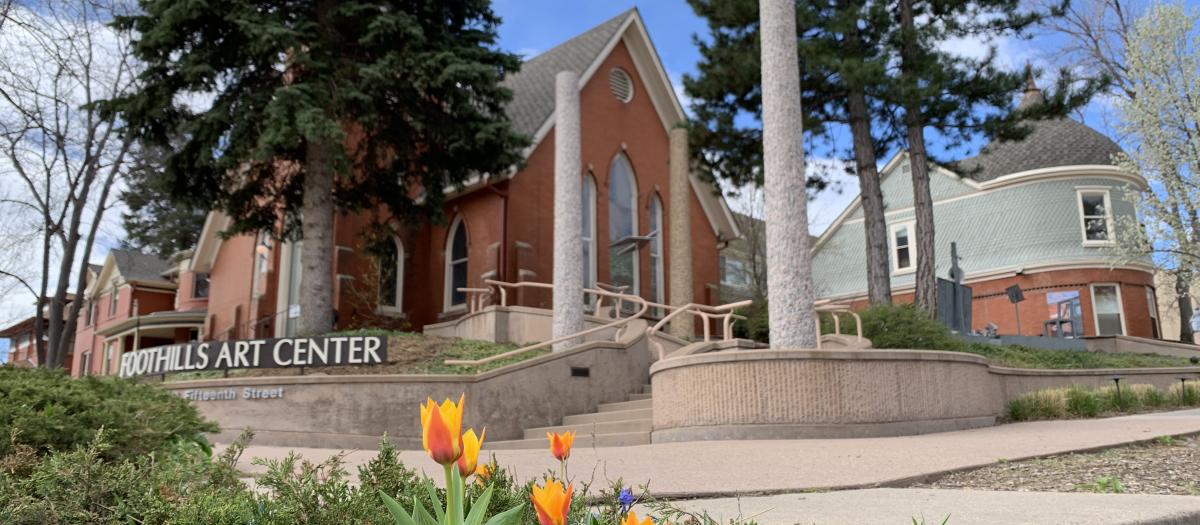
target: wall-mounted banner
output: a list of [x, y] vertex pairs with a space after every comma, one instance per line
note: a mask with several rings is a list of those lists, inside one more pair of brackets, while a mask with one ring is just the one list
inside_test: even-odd
[[160, 346], [124, 353], [121, 360], [120, 377], [192, 371], [257, 368], [274, 368], [304, 366], [371, 365], [387, 363], [387, 338], [375, 336], [333, 336], [324, 337], [202, 342]]

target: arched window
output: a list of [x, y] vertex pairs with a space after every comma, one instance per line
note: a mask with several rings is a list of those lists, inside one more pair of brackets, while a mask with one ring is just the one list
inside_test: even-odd
[[637, 195], [636, 182], [632, 167], [624, 154], [618, 154], [613, 160], [609, 175], [608, 207], [609, 233], [610, 247], [609, 251], [610, 283], [616, 286], [628, 286], [626, 293], [639, 294], [638, 240], [636, 236], [637, 229], [636, 202]]
[[662, 228], [663, 221], [662, 212], [662, 202], [658, 194], [654, 193], [651, 197], [649, 209], [649, 230], [650, 286], [650, 300], [659, 303], [664, 303], [663, 264], [662, 241], [663, 237]]
[[459, 289], [467, 286], [468, 267], [468, 241], [465, 225], [459, 216], [453, 221], [449, 230], [445, 252], [446, 267], [445, 272], [445, 310], [449, 310], [464, 306], [466, 302], [466, 294]]
[[583, 268], [584, 288], [594, 287], [597, 280], [596, 251], [596, 184], [594, 178], [590, 175], [585, 175], [582, 186], [582, 207], [582, 224]]
[[398, 238], [392, 237], [389, 242], [383, 242], [378, 254], [379, 274], [378, 288], [379, 292], [379, 305], [382, 310], [390, 312], [399, 312], [402, 308], [402, 293], [404, 270], [404, 247]]

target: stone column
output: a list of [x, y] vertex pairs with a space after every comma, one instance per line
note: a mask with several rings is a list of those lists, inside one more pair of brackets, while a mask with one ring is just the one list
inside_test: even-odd
[[[690, 195], [688, 139], [688, 131], [683, 128], [673, 128], [670, 133], [670, 146], [669, 219], [670, 243], [669, 248], [670, 266], [668, 270], [670, 295], [669, 302], [672, 306], [682, 306], [693, 302], [693, 278]], [[671, 322], [670, 334], [688, 340], [694, 333], [694, 319], [692, 315], [683, 314]]]
[[766, 221], [768, 313], [772, 348], [814, 348], [816, 344], [814, 297], [807, 225], [805, 175], [801, 124], [802, 119], [794, 0], [760, 0], [763, 137]]
[[[582, 331], [584, 327], [583, 304], [582, 231], [581, 200], [582, 183], [581, 166], [580, 109], [577, 73], [564, 71], [556, 74], [555, 144], [553, 286], [553, 339]], [[554, 351], [561, 351], [576, 345], [579, 340], [569, 340], [554, 345]]]

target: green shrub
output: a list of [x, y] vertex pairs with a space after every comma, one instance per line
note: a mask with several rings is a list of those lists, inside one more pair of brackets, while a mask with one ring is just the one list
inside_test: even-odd
[[1099, 415], [1103, 407], [1101, 402], [1092, 392], [1077, 385], [1073, 385], [1066, 390], [1066, 410], [1071, 416], [1083, 418], [1092, 418]]
[[962, 350], [966, 345], [963, 341], [953, 336], [946, 327], [911, 305], [896, 305], [892, 306], [873, 306], [861, 312], [864, 326], [864, 336], [870, 339], [875, 348], [910, 349], [943, 350], [955, 351]]
[[1131, 386], [1131, 393], [1137, 396], [1137, 401], [1140, 406], [1147, 408], [1158, 408], [1168, 405], [1167, 395], [1152, 385], [1146, 384], [1135, 384]]
[[[63, 371], [0, 367], [0, 437], [0, 456], [9, 454], [14, 443], [29, 445], [42, 455], [52, 450], [67, 451], [95, 442], [100, 428], [105, 430], [104, 447], [96, 450], [105, 460], [141, 456], [167, 447], [178, 440], [190, 441], [208, 447], [203, 433], [217, 431], [216, 425], [201, 418], [193, 406], [181, 398], [159, 387], [111, 377], [87, 377], [73, 380]], [[15, 439], [7, 439], [16, 431]]]

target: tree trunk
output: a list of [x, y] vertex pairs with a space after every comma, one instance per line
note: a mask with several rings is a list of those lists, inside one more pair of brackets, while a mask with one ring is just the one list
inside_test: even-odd
[[806, 206], [806, 185], [802, 144], [802, 120], [795, 4], [793, 0], [760, 0], [763, 137], [766, 216], [768, 287], [768, 311], [772, 348], [814, 348], [817, 340]]
[[923, 132], [924, 124], [920, 109], [921, 103], [917, 93], [918, 85], [915, 72], [918, 51], [915, 41], [915, 26], [912, 0], [900, 0], [901, 30], [905, 33], [901, 50], [902, 60], [901, 69], [906, 91], [904, 99], [905, 121], [909, 150], [909, 159], [913, 190], [913, 202], [916, 224], [914, 236], [916, 267], [914, 305], [931, 315], [936, 315], [935, 234], [927, 155]]
[[1180, 328], [1179, 341], [1186, 343], [1195, 343], [1194, 331], [1192, 327], [1191, 322], [1194, 312], [1193, 305], [1190, 294], [1190, 282], [1187, 272], [1175, 272], [1175, 289], [1178, 305], [1180, 317]]
[[333, 295], [333, 254], [335, 250], [333, 239], [334, 206], [333, 199], [333, 173], [329, 158], [328, 144], [310, 141], [307, 148], [304, 172], [301, 226], [302, 230], [301, 260], [303, 289], [298, 300], [300, 311], [297, 335], [314, 335], [329, 332], [334, 328], [332, 303]]
[[876, 157], [865, 95], [861, 87], [853, 87], [848, 95], [847, 105], [863, 211], [866, 251], [868, 298], [871, 305], [887, 305], [892, 303], [886, 223]]

